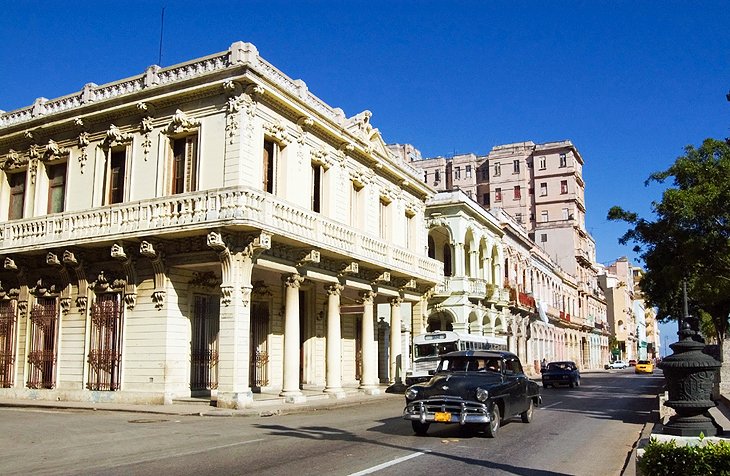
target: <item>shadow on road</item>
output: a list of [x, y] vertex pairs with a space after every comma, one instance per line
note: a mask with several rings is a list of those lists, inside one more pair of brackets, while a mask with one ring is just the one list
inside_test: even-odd
[[[268, 431], [273, 436], [281, 436], [311, 440], [352, 442], [361, 443], [412, 452], [416, 448], [381, 442], [361, 437], [353, 433], [339, 429], [323, 426], [308, 426], [297, 428], [288, 427], [283, 425], [256, 425], [257, 427]], [[450, 460], [480, 468], [500, 470], [516, 475], [533, 476], [570, 476], [565, 473], [516, 466], [508, 464], [452, 455], [437, 451], [425, 450], [428, 455]]]

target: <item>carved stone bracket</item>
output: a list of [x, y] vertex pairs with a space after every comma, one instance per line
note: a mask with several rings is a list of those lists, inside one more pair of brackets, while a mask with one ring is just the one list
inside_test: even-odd
[[218, 255], [219, 260], [221, 264], [221, 271], [222, 281], [220, 287], [222, 296], [221, 300], [222, 304], [228, 306], [231, 302], [233, 291], [231, 271], [232, 267], [231, 258], [231, 251], [223, 235], [217, 232], [209, 232], [207, 236], [207, 246], [214, 250]]
[[77, 140], [77, 142], [80, 152], [78, 159], [80, 168], [80, 173], [84, 174], [83, 173], [86, 162], [88, 158], [87, 148], [90, 142], [89, 133], [85, 131], [81, 131]]
[[244, 249], [244, 254], [254, 260], [263, 252], [271, 248], [271, 234], [265, 232], [261, 232], [258, 236], [254, 237]]
[[64, 315], [67, 314], [71, 306], [71, 299], [70, 295], [71, 289], [70, 282], [67, 271], [63, 264], [56, 254], [48, 252], [46, 256], [46, 263], [56, 269], [61, 279], [61, 286], [59, 303], [61, 310]]
[[88, 303], [87, 291], [88, 287], [87, 278], [82, 265], [78, 258], [74, 254], [73, 252], [66, 250], [63, 254], [62, 260], [64, 265], [71, 267], [74, 271], [77, 279], [77, 292], [76, 305], [82, 314], [86, 311]]
[[158, 247], [157, 250], [151, 242], [143, 241], [140, 246], [140, 254], [150, 259], [154, 273], [154, 290], [152, 295], [152, 299], [155, 304], [155, 306], [159, 311], [163, 307], [166, 293], [165, 288], [166, 276], [162, 250]]
[[320, 166], [325, 170], [328, 170], [333, 164], [328, 158], [328, 152], [323, 148], [319, 149], [310, 151], [311, 162], [313, 165]]
[[111, 249], [111, 257], [121, 262], [121, 263], [126, 275], [126, 284], [124, 290], [124, 297], [127, 309], [132, 310], [136, 304], [136, 284], [137, 280], [136, 271], [133, 260], [128, 257], [123, 247], [115, 242]]
[[61, 147], [53, 140], [49, 140], [47, 144], [43, 149], [41, 159], [44, 161], [51, 161], [59, 159], [65, 157], [67, 157], [70, 153], [68, 149]]
[[305, 266], [309, 264], [316, 264], [320, 263], [321, 255], [319, 251], [315, 250], [311, 250], [302, 256], [298, 261], [296, 267]]
[[23, 267], [17, 265], [13, 259], [9, 257], [5, 257], [3, 264], [4, 270], [15, 272], [18, 282], [20, 288], [17, 299], [18, 299], [18, 312], [19, 318], [26, 318], [28, 309], [29, 290], [26, 279], [26, 274]]
[[359, 262], [345, 262], [341, 263], [339, 273], [338, 271], [338, 276], [351, 275], [355, 275], [359, 273]]
[[309, 116], [305, 116], [300, 118], [297, 122], [297, 127], [299, 134], [296, 140], [300, 145], [304, 145], [306, 141], [308, 132], [314, 124], [314, 120]]

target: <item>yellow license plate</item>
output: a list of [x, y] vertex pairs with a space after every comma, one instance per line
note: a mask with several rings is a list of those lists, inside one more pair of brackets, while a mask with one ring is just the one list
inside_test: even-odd
[[451, 413], [449, 412], [436, 412], [434, 418], [436, 422], [450, 422], [451, 420]]

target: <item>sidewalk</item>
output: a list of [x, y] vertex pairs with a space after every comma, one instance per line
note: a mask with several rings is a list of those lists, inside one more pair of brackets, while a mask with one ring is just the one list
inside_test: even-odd
[[38, 408], [128, 412], [154, 414], [188, 416], [263, 417], [276, 415], [293, 414], [359, 405], [390, 399], [403, 399], [403, 393], [386, 393], [386, 387], [382, 387], [379, 395], [369, 395], [354, 389], [345, 389], [345, 398], [333, 398], [319, 390], [302, 390], [307, 399], [304, 403], [286, 403], [278, 394], [254, 393], [254, 400], [250, 407], [239, 409], [218, 408], [211, 405], [209, 398], [201, 399], [195, 398], [175, 399], [171, 405], [155, 404], [140, 404], [37, 400], [0, 399], [0, 407], [11, 408]]

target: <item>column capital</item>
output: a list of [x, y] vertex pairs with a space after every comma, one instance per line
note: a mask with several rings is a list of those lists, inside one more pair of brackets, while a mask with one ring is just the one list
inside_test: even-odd
[[403, 303], [404, 299], [401, 297], [395, 297], [391, 299], [390, 298], [390, 302], [391, 306], [396, 307], [394, 306], [399, 306]]
[[377, 293], [373, 291], [364, 291], [360, 293], [360, 297], [364, 304], [371, 304], [375, 301], [374, 300], [377, 295]]
[[306, 279], [297, 273], [292, 273], [294, 274], [283, 276], [281, 278], [285, 285], [289, 288], [300, 288]]
[[344, 286], [338, 283], [328, 283], [324, 285], [324, 288], [328, 295], [329, 296], [335, 295], [339, 296], [344, 289]]

